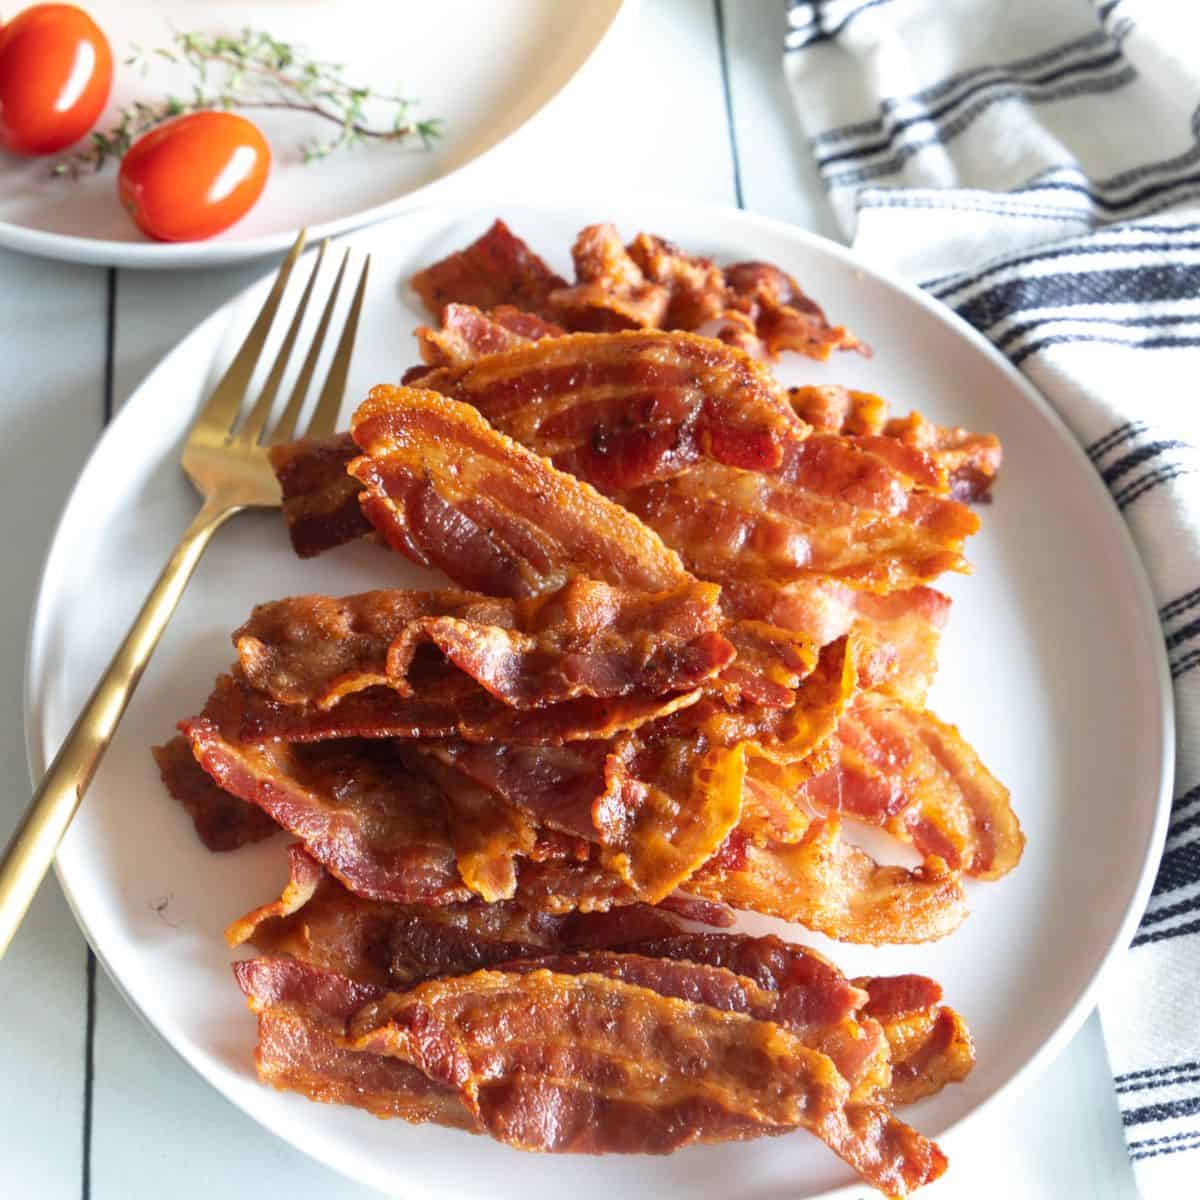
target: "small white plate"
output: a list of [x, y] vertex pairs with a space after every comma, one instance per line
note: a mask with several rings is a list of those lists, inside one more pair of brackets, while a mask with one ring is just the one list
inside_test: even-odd
[[244, 3], [186, 0], [97, 0], [86, 7], [111, 41], [115, 61], [114, 94], [96, 129], [109, 129], [116, 114], [137, 99], [156, 104], [169, 94], [188, 96], [195, 79], [189, 69], [154, 58], [146, 76], [123, 63], [135, 45], [147, 50], [170, 45], [172, 31], [232, 32], [248, 26], [304, 47], [323, 60], [344, 64], [346, 81], [419, 101], [414, 118], [441, 117], [444, 132], [429, 152], [414, 143], [360, 145], [306, 165], [297, 150], [301, 141], [330, 132], [325, 122], [289, 113], [250, 112], [271, 143], [274, 160], [265, 192], [250, 213], [225, 233], [204, 242], [177, 244], [154, 243], [139, 232], [118, 203], [115, 164], [76, 180], [50, 177], [48, 159], [18, 159], [0, 150], [0, 246], [55, 258], [106, 266], [161, 268], [228, 264], [285, 249], [303, 225], [316, 237], [334, 235], [430, 200], [524, 126], [559, 94], [617, 28], [619, 16], [635, 6], [627, 0], [450, 0], [397, 4], [363, 0]]
[[[885, 394], [900, 413], [915, 407], [935, 419], [999, 433], [1007, 451], [1004, 471], [969, 552], [977, 573], [948, 582], [955, 604], [931, 707], [961, 728], [1011, 791], [1029, 840], [1025, 860], [1008, 879], [971, 888], [972, 917], [950, 940], [928, 946], [876, 949], [833, 946], [797, 929], [791, 933], [831, 954], [849, 973], [923, 972], [937, 978], [975, 1031], [979, 1064], [969, 1079], [908, 1111], [915, 1126], [937, 1137], [1048, 1062], [1088, 1014], [1101, 968], [1124, 949], [1145, 901], [1164, 835], [1173, 755], [1169, 682], [1154, 607], [1126, 531], [1096, 474], [1058, 418], [1000, 356], [940, 305], [867, 269], [840, 247], [794, 228], [729, 210], [598, 201], [586, 206], [423, 212], [357, 234], [352, 244], [375, 255], [370, 298], [351, 375], [351, 402], [377, 381], [395, 380], [415, 356], [406, 332], [424, 317], [405, 286], [411, 272], [476, 236], [498, 212], [563, 270], [574, 233], [589, 220], [612, 218], [628, 236], [644, 228], [724, 261], [754, 257], [780, 264], [876, 349], [871, 360], [845, 354], [824, 365], [789, 357], [779, 367], [785, 381], [839, 381]], [[129, 1000], [196, 1070], [268, 1128], [351, 1177], [414, 1200], [455, 1195], [467, 1200], [608, 1200], [613, 1196], [728, 1197], [731, 1178], [743, 1200], [814, 1196], [850, 1183], [849, 1172], [813, 1139], [800, 1134], [741, 1145], [690, 1149], [668, 1158], [553, 1158], [524, 1155], [481, 1138], [388, 1122], [260, 1087], [253, 1073], [254, 1023], [233, 983], [220, 930], [232, 917], [275, 896], [285, 877], [283, 838], [226, 856], [209, 855], [159, 783], [148, 749], [203, 703], [213, 678], [233, 660], [229, 634], [259, 601], [295, 593], [423, 584], [431, 577], [373, 546], [358, 544], [306, 563], [292, 557], [277, 512], [239, 516], [217, 536], [181, 604], [59, 855], [59, 877], [91, 944]], [[67, 505], [47, 561], [31, 632], [27, 703], [28, 746], [33, 772], [39, 776], [197, 503], [176, 462], [181, 433], [262, 300], [266, 281], [203, 323], [150, 375], [102, 439]]]

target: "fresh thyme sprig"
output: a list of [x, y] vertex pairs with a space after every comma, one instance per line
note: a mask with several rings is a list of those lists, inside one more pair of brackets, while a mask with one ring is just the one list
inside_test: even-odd
[[[156, 58], [191, 67], [196, 77], [190, 96], [168, 95], [160, 102], [133, 101], [109, 129], [92, 132], [89, 147], [54, 164], [52, 173], [76, 178], [85, 171], [99, 171], [111, 160], [119, 160], [142, 134], [172, 118], [197, 111], [270, 109], [302, 112], [337, 128], [327, 138], [311, 137], [298, 147], [305, 163], [322, 159], [336, 151], [369, 141], [398, 142], [418, 138], [427, 150], [442, 131], [440, 119], [413, 119], [414, 101], [345, 82], [342, 65], [310, 58], [302, 48], [247, 27], [237, 37], [184, 31], [173, 35], [171, 47], [147, 51], [135, 46], [125, 65], [140, 68], [144, 75]], [[385, 120], [372, 122], [367, 107], [391, 111]]]

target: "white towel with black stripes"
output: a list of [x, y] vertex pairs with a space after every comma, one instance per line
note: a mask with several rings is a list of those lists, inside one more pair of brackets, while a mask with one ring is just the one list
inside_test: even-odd
[[1123, 967], [1110, 973], [1100, 1006], [1129, 1150], [1144, 1200], [1200, 1196], [1200, 3], [1147, 0], [791, 0], [784, 64], [800, 116], [837, 216], [862, 256], [921, 283], [994, 341], [1050, 400], [1086, 447], [1133, 531], [1158, 599], [1176, 692], [1178, 753], [1177, 788], [1166, 851], [1146, 913]]

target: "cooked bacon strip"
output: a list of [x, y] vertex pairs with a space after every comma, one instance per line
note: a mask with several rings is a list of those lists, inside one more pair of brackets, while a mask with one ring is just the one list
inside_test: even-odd
[[[936, 669], [938, 641], [949, 615], [950, 601], [944, 594], [923, 586], [880, 595], [827, 578], [804, 578], [788, 583], [728, 581], [723, 587], [721, 601], [726, 613], [739, 625], [751, 621], [799, 633], [822, 647], [853, 631], [860, 682], [864, 688], [879, 689], [915, 705], [922, 704]], [[730, 637], [743, 651], [732, 631]]]
[[471, 898], [460, 877], [446, 825], [445, 801], [423, 776], [410, 769], [390, 743], [332, 742], [305, 748], [273, 740], [256, 747], [238, 739], [239, 695], [229, 678], [220, 681], [202, 716], [180, 724], [199, 763], [224, 791], [262, 809], [278, 824], [302, 839], [311, 854], [354, 891], [400, 902], [447, 903]]
[[886, 435], [933, 457], [947, 473], [950, 496], [963, 502], [986, 500], [1002, 461], [1002, 446], [995, 435], [976, 434], [962, 428], [937, 426], [914, 412], [906, 418], [896, 418], [890, 421], [885, 430]]
[[[510, 350], [540, 338], [562, 336], [566, 331], [559, 326], [510, 305], [504, 305], [485, 312], [471, 305], [450, 303], [442, 310], [439, 328], [417, 327], [415, 335], [423, 362], [430, 367], [465, 364], [484, 356]], [[407, 375], [402, 382], [409, 383], [411, 379]]]
[[836, 940], [865, 944], [914, 943], [938, 939], [952, 932], [967, 915], [960, 876], [935, 857], [914, 870], [882, 865], [844, 839], [836, 816], [813, 820], [801, 840], [789, 843], [770, 841], [760, 845], [742, 831], [735, 831], [721, 851], [688, 881], [688, 890], [739, 908], [797, 922]]
[[565, 286], [565, 280], [558, 276], [520, 239], [513, 234], [502, 220], [497, 220], [482, 236], [468, 246], [414, 275], [410, 283], [433, 316], [439, 319], [445, 305], [451, 303], [468, 304], [484, 310], [509, 305], [554, 320], [554, 313], [547, 308], [547, 298], [554, 289]]
[[915, 412], [904, 418], [889, 419], [887, 402], [874, 394], [851, 390], [835, 385], [795, 387], [789, 390], [789, 397], [798, 415], [819, 432], [867, 437], [875, 447], [886, 447], [887, 440], [927, 456], [935, 462], [945, 477], [943, 487], [956, 501], [969, 502], [985, 499], [1001, 464], [1002, 450], [999, 440], [993, 435], [974, 434], [962, 428], [938, 426]]
[[[399, 988], [428, 977], [464, 973], [517, 958], [606, 948], [684, 936], [683, 918], [660, 906], [631, 904], [605, 912], [549, 914], [533, 911], [514, 901], [470, 902], [438, 906], [395, 904], [359, 897], [334, 880], [300, 845], [289, 848], [290, 880], [281, 897], [233, 922], [226, 931], [226, 940], [234, 947], [250, 942], [264, 954], [285, 955], [360, 982], [384, 988]], [[725, 920], [725, 912], [684, 903], [687, 919], [719, 924]]]
[[654, 904], [682, 885], [717, 851], [740, 820], [747, 755], [743, 744], [710, 747], [700, 738], [639, 737], [626, 734], [610, 742], [588, 741], [553, 751], [449, 743], [425, 745], [424, 752], [534, 819], [537, 823], [599, 844], [599, 863], [625, 882], [638, 899]]
[[492, 429], [473, 408], [421, 390], [378, 387], [354, 415], [354, 438], [365, 454], [352, 463], [352, 472], [363, 485], [362, 508], [392, 546], [422, 565], [445, 569], [458, 584], [499, 596], [521, 597], [556, 589], [575, 574], [641, 591], [667, 591], [691, 582], [677, 556], [631, 514]]
[[615, 494], [649, 481], [671, 477], [704, 460], [744, 468], [776, 468], [787, 445], [807, 432], [777, 381], [763, 365], [713, 340], [684, 333], [638, 331], [606, 334], [580, 334], [542, 341], [460, 367], [441, 369], [424, 377], [420, 385], [473, 405], [496, 428], [607, 493]]
[[1011, 807], [1008, 790], [995, 779], [953, 726], [946, 725], [928, 712], [871, 692], [858, 696], [838, 726], [831, 749], [831, 765], [802, 784], [799, 798], [822, 811], [834, 811], [884, 828], [923, 854], [938, 856], [955, 869], [983, 879], [997, 879], [1012, 869], [1020, 859], [1025, 840]]
[[[669, 960], [722, 969], [719, 976], [700, 974], [659, 983], [643, 972], [639, 981], [655, 990], [778, 1021], [830, 1055], [841, 1073], [864, 1098], [872, 1088], [887, 1090], [896, 1103], [909, 1103], [967, 1075], [973, 1062], [973, 1049], [962, 1017], [940, 1003], [941, 989], [922, 976], [859, 979], [852, 983], [818, 952], [769, 936], [685, 931], [679, 918], [659, 907], [630, 905], [603, 913], [556, 915], [536, 914], [513, 902], [470, 903], [441, 906], [390, 904], [358, 897], [333, 880], [299, 845], [289, 849], [291, 878], [281, 898], [238, 919], [225, 933], [232, 947], [249, 941], [264, 955], [284, 955], [377, 989], [400, 988], [426, 978], [467, 973], [483, 967], [530, 970], [529, 959], [548, 967], [547, 956], [556, 956], [560, 973], [577, 973], [590, 963], [607, 972], [615, 959], [594, 952], [616, 951], [636, 961]], [[890, 1078], [880, 1071], [881, 1035], [875, 1021], [881, 1022], [893, 1055]]]
[[178, 734], [162, 746], [153, 747], [152, 751], [167, 791], [187, 812], [201, 841], [212, 852], [226, 852], [262, 840], [278, 831], [275, 823], [259, 809], [221, 790], [197, 763], [186, 738]]
[[[537, 826], [457, 772], [433, 779], [402, 744], [391, 739], [318, 741], [310, 746], [271, 738], [257, 745], [241, 737], [246, 693], [224, 676], [201, 716], [180, 724], [199, 763], [223, 790], [264, 810], [278, 824], [302, 840], [309, 853], [354, 892], [370, 898], [405, 903], [447, 904], [471, 899], [474, 888], [488, 899], [520, 898], [528, 907], [548, 912], [600, 911], [642, 899], [626, 878], [636, 878], [637, 866], [621, 863], [623, 874], [590, 855], [586, 843]], [[637, 835], [648, 864], [675, 862], [678, 854], [701, 855], [695, 848], [701, 835], [720, 840], [727, 825], [719, 803], [733, 805], [741, 796], [726, 770], [703, 782], [715, 790], [711, 813], [676, 815], [681, 847], [657, 845], [650, 816], [667, 798], [651, 797], [643, 809], [629, 809], [630, 839]], [[640, 781], [621, 777], [620, 784], [636, 793]], [[620, 832], [617, 813], [609, 825]], [[654, 898], [671, 900], [659, 888]]]
[[959, 502], [916, 490], [913, 479], [852, 438], [815, 435], [789, 444], [782, 462], [774, 471], [743, 472], [715, 462], [700, 463], [676, 478], [650, 483], [621, 494], [620, 501], [677, 550], [693, 573], [707, 579], [785, 582], [807, 576], [830, 576], [884, 593], [931, 581], [946, 570], [963, 571], [962, 543], [979, 528], [978, 518]]
[[971, 1072], [975, 1061], [974, 1043], [964, 1021], [955, 1010], [940, 1004], [941, 988], [932, 980], [921, 975], [857, 979], [854, 983], [868, 992], [869, 1000], [863, 1012], [881, 1023], [891, 1051], [891, 1080], [887, 1094], [892, 1105], [904, 1105], [940, 1091], [946, 1084], [961, 1081]]
[[873, 1101], [890, 1086], [890, 1048], [881, 1026], [871, 1017], [859, 1019], [857, 1011], [866, 995], [842, 1019], [817, 1025], [792, 1020], [797, 998], [793, 990], [785, 997], [777, 989], [765, 988], [723, 966], [642, 954], [637, 946], [616, 952], [561, 953], [514, 960], [496, 965], [495, 970], [521, 974], [541, 970], [568, 975], [595, 974], [652, 990], [658, 994], [774, 1022], [801, 1036], [805, 1044], [827, 1055], [851, 1088], [850, 1098], [852, 1102]]
[[612, 223], [595, 224], [580, 231], [572, 249], [577, 282], [570, 286], [552, 274], [528, 246], [498, 221], [480, 240], [414, 276], [413, 285], [435, 317], [451, 301], [484, 307], [510, 302], [578, 331], [610, 331], [643, 328], [696, 330], [720, 318], [724, 323], [720, 336], [752, 353], [773, 357], [784, 348], [825, 360], [834, 349], [870, 350], [844, 328], [830, 326], [822, 310], [800, 288], [795, 279], [772, 265], [752, 262], [734, 264], [723, 271], [706, 258], [688, 255], [664, 239], [642, 232], [626, 247]]
[[235, 681], [238, 698], [238, 734], [244, 741], [261, 744], [273, 740], [306, 743], [348, 738], [388, 739], [457, 738], [475, 742], [500, 741], [513, 744], [556, 745], [575, 740], [612, 737], [695, 704], [704, 694], [700, 689], [663, 696], [636, 695], [612, 698], [583, 698], [555, 704], [543, 709], [515, 709], [501, 703], [482, 690], [466, 685], [457, 693], [447, 688], [442, 696], [431, 699], [401, 697], [392, 687], [373, 686], [350, 694], [328, 709], [282, 705]]
[[[459, 584], [503, 596], [524, 596], [550, 590], [574, 574], [636, 589], [665, 592], [695, 585], [676, 557], [646, 526], [572, 475], [556, 471], [541, 458], [487, 426], [474, 408], [421, 391], [378, 387], [355, 415], [355, 436], [365, 452], [352, 469], [370, 483], [363, 506], [393, 546], [424, 565], [436, 565]], [[791, 703], [791, 690], [816, 661], [802, 631], [755, 629], [723, 630], [742, 656], [723, 677], [748, 700], [773, 707]]]
[[[601, 911], [662, 893], [662, 880], [682, 877], [729, 822], [729, 808], [741, 805], [740, 746], [715, 762], [700, 758], [702, 807], [685, 815], [671, 813], [672, 791], [648, 786], [627, 769], [616, 773], [615, 814], [604, 812], [604, 827], [613, 829], [607, 865], [569, 837], [535, 826], [530, 830], [489, 806], [481, 812], [473, 781], [442, 777], [436, 784], [413, 768], [412, 759], [392, 742], [335, 741], [306, 746], [274, 741], [255, 746], [238, 738], [241, 696], [230, 680], [220, 684], [204, 715], [182, 725], [199, 762], [223, 789], [264, 809], [350, 889], [367, 897], [405, 903], [454, 903], [471, 898], [468, 880], [493, 898], [517, 897], [528, 907], [548, 912]], [[795, 920], [839, 939], [872, 943], [928, 940], [948, 933], [963, 916], [961, 889], [953, 874], [929, 865], [915, 872], [880, 866], [840, 840], [835, 820], [815, 821], [793, 845], [732, 832], [720, 851], [685, 879], [686, 890], [708, 900]], [[667, 780], [675, 763], [652, 760], [646, 768], [633, 757], [634, 767]], [[626, 792], [647, 791], [644, 809], [631, 806]], [[678, 847], [662, 838], [674, 819], [679, 824]], [[487, 842], [498, 831], [516, 831], [512, 840]], [[447, 805], [455, 804], [456, 820], [447, 822]]]
[[[768, 681], [781, 663], [793, 662], [795, 674], [802, 676], [812, 661], [810, 650], [794, 638], [785, 636], [789, 630], [819, 647], [854, 629], [866, 646], [859, 660], [865, 686], [886, 686], [889, 692], [917, 704], [922, 700], [935, 668], [938, 634], [945, 623], [950, 601], [940, 593], [923, 586], [881, 596], [833, 579], [809, 576], [784, 584], [727, 580], [721, 598], [727, 614], [740, 624], [724, 631], [737, 647], [739, 661], [725, 674], [750, 688], [758, 688], [747, 697], [764, 704], [785, 702]], [[457, 578], [457, 565], [449, 560], [442, 565]], [[781, 678], [778, 685], [789, 690], [795, 684]], [[346, 464], [358, 453], [354, 447], [345, 456]], [[591, 562], [589, 569], [601, 570], [601, 563]]]
[[380, 998], [384, 992], [288, 959], [257, 959], [233, 964], [236, 979], [258, 1021], [259, 1040], [255, 1055], [259, 1080], [281, 1090], [297, 1092], [313, 1100], [361, 1107], [379, 1117], [398, 1117], [413, 1123], [430, 1122], [478, 1132], [478, 1123], [461, 1103], [454, 1089], [436, 1083], [416, 1067], [395, 1058], [359, 1052], [348, 1047], [345, 1036], [346, 1025], [353, 1013], [369, 1002]]
[[787, 389], [789, 398], [797, 414], [817, 432], [832, 434], [857, 435], [881, 435], [887, 423], [889, 409], [888, 402], [878, 395], [837, 385], [806, 385]]
[[648, 281], [665, 287], [669, 295], [669, 302], [663, 325], [664, 329], [697, 330], [721, 316], [728, 305], [724, 273], [708, 259], [686, 254], [668, 240], [640, 232], [626, 248], [627, 254]]
[[[402, 697], [462, 696], [454, 676], [459, 671], [502, 704], [514, 708], [538, 708], [584, 697], [608, 698], [635, 694], [657, 696], [690, 690], [711, 679], [732, 660], [734, 649], [718, 632], [723, 623], [717, 586], [694, 583], [667, 593], [634, 593], [589, 580], [573, 579], [553, 593], [521, 601], [507, 601], [464, 592], [375, 591], [339, 599], [308, 595], [261, 605], [234, 635], [242, 677], [250, 686], [282, 704], [310, 704], [329, 709], [347, 695], [372, 686], [392, 687]], [[420, 656], [427, 645], [439, 652], [432, 662]]]
[[347, 466], [359, 452], [349, 432], [323, 439], [303, 438], [297, 441], [270, 447], [268, 456], [281, 487], [283, 512], [290, 540], [297, 555], [306, 558], [373, 533], [373, 528], [364, 515], [359, 501], [360, 485], [347, 474]]
[[748, 317], [768, 356], [776, 357], [781, 350], [793, 350], [819, 360], [827, 360], [833, 350], [857, 350], [869, 357], [870, 349], [843, 326], [831, 326], [822, 309], [803, 292], [795, 279], [778, 268], [761, 262], [744, 262], [725, 267], [724, 276], [732, 308]]
[[959, 502], [934, 493], [946, 490], [945, 471], [925, 451], [894, 438], [858, 438], [827, 434], [805, 437], [806, 425], [781, 419], [778, 386], [762, 368], [730, 350], [715, 354], [712, 341], [682, 334], [628, 333], [551, 339], [465, 367], [439, 370], [422, 379], [422, 385], [473, 405], [502, 432], [617, 499], [675, 546], [698, 576], [714, 579], [768, 579], [780, 582], [806, 575], [832, 575], [882, 591], [928, 581], [945, 570], [963, 570], [962, 544], [978, 527], [978, 519]]
[[876, 446], [886, 445], [885, 439], [927, 455], [935, 461], [946, 476], [946, 489], [956, 499], [966, 502], [984, 499], [1002, 461], [1002, 449], [995, 435], [975, 434], [962, 428], [938, 426], [915, 412], [904, 418], [888, 418], [887, 401], [870, 393], [850, 390], [836, 385], [795, 387], [789, 390], [789, 396], [798, 415], [820, 432], [848, 434], [867, 438]]
[[600, 223], [581, 230], [572, 248], [576, 277], [576, 285], [560, 287], [549, 295], [549, 304], [563, 324], [576, 331], [609, 332], [632, 329], [664, 327], [670, 301], [670, 289], [649, 281], [626, 251], [614, 225]]
[[438, 787], [398, 743], [387, 740], [364, 742], [351, 739], [319, 742], [310, 746], [270, 739], [257, 746], [240, 739], [243, 695], [228, 677], [220, 681], [202, 716], [181, 724], [199, 763], [224, 790], [263, 809], [277, 823], [301, 839], [312, 856], [352, 890], [367, 897], [403, 903], [446, 904], [471, 899], [473, 885], [492, 900], [527, 893], [531, 905], [553, 911], [607, 907], [636, 899], [617, 877], [584, 861], [568, 839], [542, 833], [494, 798], [480, 806], [478, 796]]
[[849, 1087], [830, 1059], [775, 1023], [680, 1000], [595, 974], [571, 976], [538, 970], [526, 975], [483, 970], [470, 975], [430, 981], [366, 1006], [350, 1022], [353, 1048], [413, 1062], [437, 1083], [452, 1087], [490, 1135], [517, 1148], [550, 1152], [665, 1153], [687, 1144], [734, 1139], [797, 1128], [812, 1131], [870, 1182], [898, 1196], [940, 1175], [946, 1164], [940, 1150], [878, 1106], [849, 1104]]

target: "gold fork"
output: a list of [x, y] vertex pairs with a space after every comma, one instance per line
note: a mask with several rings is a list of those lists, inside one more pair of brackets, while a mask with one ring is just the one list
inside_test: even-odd
[[[248, 507], [279, 507], [282, 496], [266, 455], [269, 444], [293, 440], [347, 269], [349, 252], [344, 256], [310, 346], [282, 415], [269, 431], [265, 431], [326, 252], [323, 242], [279, 351], [253, 408], [238, 422], [290, 275], [306, 243], [303, 230], [277, 275], [269, 295], [244, 343], [192, 426], [182, 452], [181, 467], [202, 496], [203, 505], [167, 563], [129, 631], [56, 755], [0, 862], [0, 958], [7, 950], [95, 773], [147, 663], [212, 535], [230, 516]], [[326, 436], [335, 430], [360, 317], [370, 260], [366, 257], [326, 380], [306, 427], [311, 436]]]

